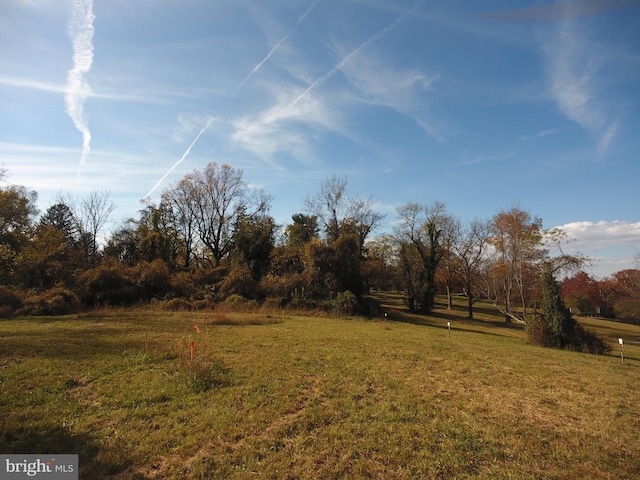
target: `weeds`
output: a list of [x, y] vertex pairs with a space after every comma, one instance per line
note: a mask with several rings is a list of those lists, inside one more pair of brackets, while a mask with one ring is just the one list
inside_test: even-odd
[[187, 387], [195, 393], [201, 393], [209, 390], [228, 386], [232, 384], [231, 379], [231, 370], [218, 360], [208, 361], [194, 360], [196, 361], [183, 362], [183, 373]]

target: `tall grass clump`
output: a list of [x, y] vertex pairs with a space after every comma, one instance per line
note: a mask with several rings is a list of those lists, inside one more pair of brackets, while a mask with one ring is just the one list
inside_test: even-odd
[[231, 377], [231, 369], [224, 365], [223, 361], [217, 360], [203, 360], [196, 359], [183, 363], [182, 370], [184, 377], [185, 385], [195, 393], [202, 393], [210, 390], [224, 387], [232, 384]]

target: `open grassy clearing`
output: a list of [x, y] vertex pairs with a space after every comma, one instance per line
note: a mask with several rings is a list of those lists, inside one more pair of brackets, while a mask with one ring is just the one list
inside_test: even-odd
[[[411, 316], [400, 310], [397, 296], [383, 297], [389, 312], [389, 321], [308, 317], [288, 314], [220, 314], [114, 311], [60, 318], [28, 318], [0, 322], [0, 451], [7, 453], [80, 453], [81, 478], [441, 478], [633, 478], [640, 475], [640, 452], [636, 449], [640, 424], [640, 326], [593, 319], [584, 320], [605, 334], [615, 348], [610, 356], [595, 356], [545, 349], [524, 344], [522, 328], [506, 325], [487, 308], [478, 309], [477, 320], [467, 321], [462, 305], [452, 313], [440, 309], [434, 317]], [[625, 338], [625, 364], [621, 363], [617, 337]], [[189, 339], [196, 341], [196, 362], [190, 362]]]

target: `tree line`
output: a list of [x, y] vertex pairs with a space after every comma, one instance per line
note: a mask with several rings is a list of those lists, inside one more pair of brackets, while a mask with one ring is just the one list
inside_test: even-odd
[[369, 295], [371, 289], [404, 291], [408, 310], [430, 314], [438, 294], [445, 294], [450, 309], [454, 294], [465, 295], [468, 317], [473, 319], [475, 302], [479, 299], [490, 300], [508, 321], [529, 324], [542, 312], [545, 289], [561, 275], [567, 276], [559, 291], [571, 307], [581, 312], [639, 317], [640, 271], [630, 268], [598, 283], [581, 270], [588, 260], [580, 255], [550, 254], [552, 244], [563, 245], [561, 232], [544, 232], [541, 219], [517, 207], [498, 212], [493, 218], [464, 223], [439, 202], [428, 204], [410, 202], [399, 207], [391, 233], [378, 234], [385, 216], [375, 210], [373, 199], [349, 195], [347, 178], [329, 177], [315, 194], [302, 200], [302, 208], [287, 225], [279, 226], [270, 214], [271, 197], [261, 190], [252, 188], [244, 181], [242, 170], [212, 162], [202, 170], [195, 170], [165, 189], [158, 203], [146, 203], [135, 218], [127, 219], [106, 236], [103, 231], [115, 207], [108, 192], [96, 191], [79, 200], [60, 196], [41, 216], [36, 207], [37, 193], [12, 184], [0, 189], [0, 315], [9, 316], [17, 313], [56, 314], [103, 305], [126, 305], [152, 301], [167, 308], [203, 308], [223, 302], [251, 302], [281, 307], [334, 309], [346, 313], [375, 314]]

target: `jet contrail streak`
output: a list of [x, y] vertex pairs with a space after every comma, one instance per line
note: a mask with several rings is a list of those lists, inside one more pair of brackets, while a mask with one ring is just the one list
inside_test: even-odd
[[143, 200], [147, 199], [160, 185], [165, 179], [178, 165], [184, 161], [184, 160], [189, 154], [192, 148], [199, 139], [200, 137], [210, 125], [213, 121], [213, 117], [211, 117], [200, 131], [192, 142], [181, 157], [164, 175], [154, 186], [142, 199]]
[[228, 98], [224, 103], [223, 108], [230, 102], [237, 93], [246, 83], [263, 65], [273, 54], [278, 48], [289, 36], [287, 33], [269, 52], [252, 70], [245, 78], [236, 88], [232, 94]]
[[93, 6], [93, 0], [73, 0], [71, 16], [68, 27], [73, 46], [73, 67], [68, 71], [65, 97], [66, 111], [77, 129], [83, 136], [82, 152], [80, 162], [77, 169], [77, 178], [80, 179], [80, 169], [90, 152], [91, 135], [84, 112], [84, 104], [89, 92], [89, 87], [84, 76], [90, 71], [93, 60], [93, 45], [92, 40], [94, 32], [93, 22], [95, 18], [92, 10]]
[[[237, 93], [247, 82], [263, 65], [275, 52], [282, 43], [288, 39], [289, 35], [288, 34], [280, 40], [256, 66], [252, 70], [236, 88], [232, 94], [227, 99], [223, 105], [223, 109], [232, 100]], [[143, 200], [148, 198], [160, 185], [166, 178], [188, 155], [193, 147], [200, 137], [213, 121], [213, 118], [210, 118], [204, 127], [198, 134], [182, 156], [163, 176], [147, 194], [143, 198]]]
[[419, 0], [412, 8], [405, 12], [389, 25], [376, 33], [356, 48], [349, 53], [337, 64], [331, 69], [317, 79], [308, 87], [286, 107], [282, 110], [286, 110], [294, 106], [313, 89], [323, 84], [330, 79], [350, 61], [373, 42], [393, 30], [418, 8], [418, 6], [424, 2], [424, 0]]
[[[221, 108], [225, 108], [228, 104], [249, 80], [254, 75], [258, 72], [261, 68], [284, 42], [291, 36], [287, 34], [276, 44], [260, 62], [256, 64], [249, 74], [243, 79], [233, 92], [227, 99]], [[204, 132], [209, 126], [214, 118], [210, 118], [180, 159], [174, 164], [142, 199], [143, 200], [147, 199], [162, 183], [167, 177], [189, 154], [192, 148]], [[316, 0], [303, 14], [298, 20], [297, 24], [298, 26], [315, 7], [320, 0]], [[299, 98], [293, 102], [297, 102]]]
[[316, 6], [320, 0], [317, 0], [311, 4], [309, 8], [305, 11], [299, 19], [298, 18], [297, 25], [298, 25], [303, 21]]

